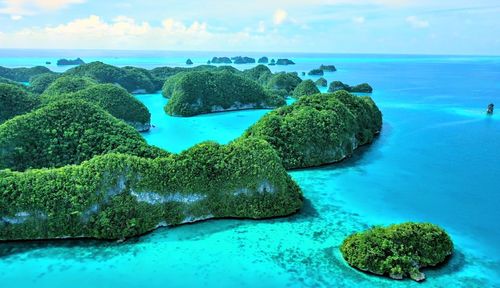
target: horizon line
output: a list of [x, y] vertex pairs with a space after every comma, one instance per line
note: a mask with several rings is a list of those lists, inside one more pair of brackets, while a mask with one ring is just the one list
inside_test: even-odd
[[259, 53], [290, 54], [305, 54], [328, 55], [379, 55], [416, 56], [441, 56], [468, 57], [472, 56], [481, 57], [500, 57], [500, 54], [479, 54], [457, 53], [426, 53], [390, 52], [392, 53], [384, 52], [324, 52], [326, 51], [318, 52], [301, 52], [287, 51], [289, 52], [281, 51], [246, 51], [224, 50], [171, 50], [149, 49], [111, 49], [105, 48], [101, 49], [95, 48], [0, 48], [0, 51], [17, 51], [15, 50], [24, 51], [95, 51], [138, 52], [173, 52], [177, 53], [181, 52], [192, 53], [198, 53], [202, 52], [207, 53], [248, 53], [255, 54]]

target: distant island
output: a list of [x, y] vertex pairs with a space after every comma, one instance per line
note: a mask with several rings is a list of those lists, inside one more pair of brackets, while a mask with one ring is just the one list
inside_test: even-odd
[[272, 108], [286, 104], [284, 99], [266, 91], [258, 84], [250, 80], [226, 71], [219, 72], [205, 71], [194, 71], [186, 74], [179, 78], [175, 84], [170, 100], [165, 108], [166, 113], [175, 116], [192, 116], [206, 113], [226, 111], [246, 109], [265, 108]]
[[355, 86], [351, 86], [343, 83], [340, 81], [335, 81], [331, 82], [329, 87], [328, 92], [334, 92], [338, 91], [343, 90], [350, 92], [367, 93], [371, 93], [373, 92], [373, 88], [367, 83], [363, 83]]
[[295, 62], [289, 59], [279, 59], [276, 61], [276, 65], [295, 65]]
[[248, 57], [239, 56], [235, 57], [232, 57], [233, 64], [251, 64], [256, 63], [256, 60], [254, 58]]
[[258, 61], [259, 64], [267, 64], [269, 61], [268, 57], [264, 57], [266, 56], [259, 58]]
[[81, 58], [77, 58], [73, 60], [71, 59], [59, 59], [57, 62], [57, 66], [73, 66], [85, 64], [85, 63]]

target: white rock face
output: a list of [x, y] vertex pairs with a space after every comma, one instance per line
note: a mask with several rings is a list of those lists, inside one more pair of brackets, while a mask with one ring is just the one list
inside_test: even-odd
[[186, 204], [190, 204], [206, 199], [207, 195], [197, 194], [187, 194], [175, 193], [164, 195], [158, 193], [152, 192], [138, 192], [132, 191], [131, 194], [133, 196], [137, 199], [138, 202], [144, 202], [153, 205], [158, 204], [162, 204], [170, 202], [177, 202]]

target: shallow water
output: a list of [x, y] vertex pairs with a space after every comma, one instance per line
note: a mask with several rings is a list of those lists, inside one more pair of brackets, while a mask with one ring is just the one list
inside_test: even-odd
[[[339, 164], [315, 169], [296, 171], [290, 173], [302, 188], [307, 199], [304, 209], [296, 215], [286, 218], [260, 221], [214, 220], [158, 231], [122, 244], [96, 242], [66, 241], [0, 245], [0, 287], [86, 287], [97, 284], [106, 287], [201, 287], [467, 287], [500, 287], [500, 197], [499, 193], [500, 157], [500, 119], [498, 115], [487, 117], [484, 112], [488, 103], [497, 102], [500, 89], [500, 58], [488, 57], [385, 56], [363, 55], [302, 55], [292, 57], [299, 65], [273, 68], [279, 70], [307, 71], [321, 64], [336, 64], [339, 71], [325, 75], [328, 80], [340, 80], [350, 84], [369, 82], [375, 89], [373, 97], [384, 114], [384, 127], [381, 135], [373, 145], [363, 147], [350, 159]], [[375, 224], [386, 224], [408, 220], [433, 222], [441, 225], [450, 232], [456, 245], [456, 254], [445, 267], [426, 271], [429, 280], [420, 285], [411, 281], [393, 281], [363, 274], [346, 266], [339, 254], [338, 248], [345, 236]], [[174, 152], [179, 152], [197, 143], [208, 140], [226, 143], [239, 136], [246, 128], [265, 114], [266, 110], [220, 113], [189, 118], [167, 117], [162, 110], [167, 100], [156, 94], [136, 96], [151, 110], [154, 129], [144, 135], [148, 142]], [[94, 56], [108, 63], [149, 67], [161, 63], [180, 63], [187, 55], [123, 55], [119, 58]], [[25, 55], [2, 55], [0, 51], [0, 66], [22, 63], [26, 66], [36, 65], [45, 55], [29, 58]], [[202, 53], [191, 58], [200, 62], [215, 55]]]

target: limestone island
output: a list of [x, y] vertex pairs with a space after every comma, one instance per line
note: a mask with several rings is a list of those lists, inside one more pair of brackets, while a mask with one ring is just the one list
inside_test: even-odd
[[118, 84], [124, 88], [129, 92], [138, 94], [143, 93], [153, 93], [161, 89], [163, 83], [155, 78], [150, 71], [142, 68], [132, 67], [117, 67], [99, 62], [92, 62], [92, 63], [81, 65], [68, 70], [63, 74], [65, 75], [94, 78], [93, 79], [100, 83]]
[[315, 81], [315, 84], [320, 87], [327, 87], [328, 83], [326, 79], [322, 77], [320, 78], [319, 79]]
[[313, 76], [322, 76], [324, 75], [324, 71], [321, 69], [315, 69], [311, 70], [309, 73], [308, 71], [308, 75]]
[[336, 67], [333, 65], [321, 65], [319, 69], [327, 72], [333, 72], [337, 71]]
[[356, 233], [345, 239], [340, 249], [344, 258], [351, 266], [363, 271], [379, 275], [389, 276], [390, 278], [399, 280], [408, 277], [416, 281], [421, 281], [425, 280], [425, 274], [420, 271], [421, 268], [436, 266], [446, 261], [449, 256], [453, 253], [453, 243], [449, 235], [441, 228], [435, 225], [427, 223], [409, 223], [397, 224], [386, 227], [375, 227], [363, 232]]
[[276, 64], [276, 63], [275, 59], [272, 59], [268, 65], [271, 66], [275, 66]]
[[351, 86], [343, 83], [340, 81], [335, 81], [331, 82], [329, 87], [328, 92], [334, 92], [342, 90], [353, 93], [371, 93], [373, 92], [373, 88], [367, 83], [363, 83], [355, 86]]
[[291, 61], [293, 60], [285, 59], [279, 59], [276, 61], [276, 65], [295, 65], [295, 62]]
[[210, 63], [208, 64], [232, 64], [232, 60], [228, 57], [213, 57]]
[[339, 91], [332, 94], [318, 94], [300, 98], [293, 104], [279, 108], [268, 113], [246, 131], [242, 137], [247, 138], [254, 137], [268, 141], [278, 152], [286, 169], [294, 169], [312, 167], [334, 163], [351, 156], [354, 150], [358, 147], [372, 142], [382, 127], [382, 114], [371, 98], [367, 96], [357, 96], [344, 91]]
[[260, 85], [254, 81], [227, 71], [216, 72], [208, 71], [193, 71], [180, 76], [178, 80], [174, 84], [171, 98], [165, 107], [165, 111], [170, 115], [175, 116], [192, 116], [207, 113], [237, 110], [248, 109], [274, 108], [285, 104], [284, 99], [267, 91]]
[[194, 64], [191, 59], [187, 59], [186, 61], [186, 65], [193, 65]]
[[315, 83], [311, 80], [304, 80], [295, 88], [293, 92], [292, 97], [297, 99], [303, 96], [308, 96], [320, 93], [320, 92]]
[[[117, 118], [122, 120], [140, 132], [145, 132], [149, 130], [151, 126], [150, 122], [151, 116], [145, 105], [130, 94], [123, 88], [119, 86], [110, 84], [100, 84], [90, 78], [86, 78], [67, 76], [63, 76], [54, 81], [44, 92], [40, 97], [42, 103], [46, 104], [65, 99], [80, 99], [95, 104], [108, 112]], [[67, 89], [70, 87], [75, 87], [72, 89]]]
[[251, 64], [256, 63], [256, 60], [254, 58], [238, 56], [237, 57], [233, 57], [231, 58], [234, 64]]
[[97, 106], [81, 100], [64, 100], [55, 102], [27, 114], [16, 117], [0, 125], [0, 169], [9, 168], [0, 172], [0, 190], [4, 194], [0, 199], [0, 240], [64, 239], [69, 238], [92, 238], [114, 240], [137, 236], [164, 226], [172, 226], [215, 218], [245, 218], [258, 219], [290, 215], [302, 207], [302, 195], [300, 189], [286, 172], [275, 150], [265, 141], [258, 139], [241, 139], [226, 145], [207, 142], [195, 146], [179, 154], [172, 154], [146, 144], [144, 139], [132, 128]]
[[78, 58], [74, 59], [59, 59], [57, 62], [57, 66], [73, 66], [85, 64], [85, 63], [81, 58]]
[[260, 64], [267, 64], [269, 61], [268, 57], [265, 56], [260, 58], [259, 57], [258, 62]]

